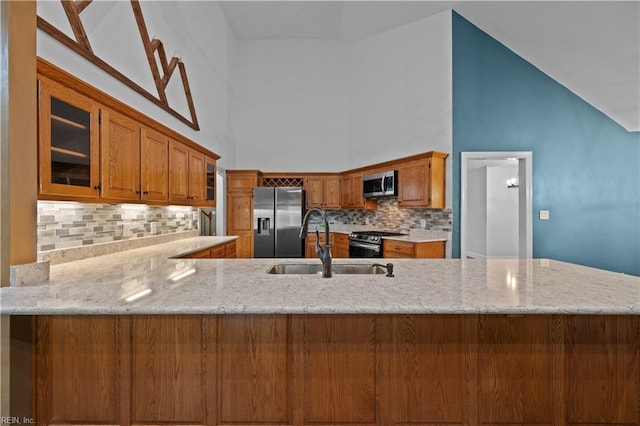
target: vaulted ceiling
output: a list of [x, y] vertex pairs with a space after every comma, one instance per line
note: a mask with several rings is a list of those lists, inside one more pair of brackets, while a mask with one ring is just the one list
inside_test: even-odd
[[629, 131], [640, 131], [640, 1], [628, 1], [296, 1], [225, 1], [219, 2], [237, 39], [335, 38], [349, 43], [449, 9], [453, 9], [613, 119]]

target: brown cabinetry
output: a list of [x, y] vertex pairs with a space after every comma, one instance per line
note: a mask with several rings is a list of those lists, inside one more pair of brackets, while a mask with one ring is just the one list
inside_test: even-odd
[[340, 177], [337, 175], [332, 175], [328, 176], [307, 176], [304, 180], [304, 187], [306, 191], [306, 204], [307, 208], [313, 208], [336, 209], [340, 208]]
[[135, 121], [112, 111], [102, 110], [101, 137], [101, 169], [102, 197], [113, 200], [128, 201], [137, 201], [141, 199], [140, 180], [140, 127]]
[[177, 141], [170, 140], [169, 147], [169, 201], [172, 203], [198, 205], [205, 205], [207, 186], [207, 168], [205, 155]]
[[168, 184], [169, 152], [168, 148], [169, 144], [169, 139], [160, 133], [144, 127], [141, 130], [141, 164], [140, 168], [141, 178], [141, 200], [153, 202], [164, 203], [168, 202]]
[[[145, 202], [159, 204], [215, 205], [215, 162], [218, 156], [102, 93], [58, 69], [38, 60], [39, 104], [39, 198], [44, 199], [98, 202]], [[173, 135], [173, 155], [170, 154], [168, 135]], [[177, 144], [183, 152], [178, 153]]]
[[96, 199], [100, 197], [100, 142], [99, 107], [90, 99], [48, 80], [40, 78], [39, 83], [38, 139], [39, 143], [39, 196], [43, 198], [78, 197]]
[[392, 239], [385, 239], [383, 242], [383, 257], [388, 258], [445, 258], [445, 241], [423, 242], [418, 243], [394, 240]]
[[349, 243], [348, 234], [340, 233], [332, 233], [333, 237], [332, 248], [332, 256], [335, 258], [349, 258]]
[[[331, 254], [333, 258], [349, 258], [349, 244], [348, 235], [346, 234], [330, 232], [330, 236]], [[317, 239], [315, 233], [309, 233], [305, 241], [305, 258], [317, 258], [316, 247], [316, 241]], [[320, 238], [320, 243], [323, 248], [325, 244], [325, 236], [324, 231], [319, 232]]]
[[445, 159], [449, 155], [435, 152], [429, 152], [426, 158], [422, 158], [399, 163], [397, 166], [398, 170], [398, 204], [402, 207], [423, 207], [440, 209], [445, 207]]
[[343, 175], [341, 178], [341, 208], [346, 209], [362, 209], [364, 208], [369, 209], [374, 208], [378, 205], [375, 199], [365, 199], [363, 195], [363, 180], [364, 172], [357, 172]]
[[236, 240], [237, 248], [237, 257], [242, 258], [253, 258], [253, 188], [258, 186], [258, 179], [259, 175], [258, 171], [248, 171], [244, 170], [236, 171], [227, 170], [227, 235], [232, 235], [240, 237]]
[[384, 425], [404, 424], [507, 425], [640, 425], [640, 320], [639, 316], [569, 315], [312, 315], [219, 315], [52, 316], [36, 318], [36, 416], [39, 424], [81, 424], [104, 425], [160, 424], [214, 425], [303, 424]]
[[230, 242], [218, 245], [208, 248], [179, 257], [184, 258], [198, 258], [202, 259], [207, 258], [237, 258], [237, 248], [236, 241], [230, 241]]

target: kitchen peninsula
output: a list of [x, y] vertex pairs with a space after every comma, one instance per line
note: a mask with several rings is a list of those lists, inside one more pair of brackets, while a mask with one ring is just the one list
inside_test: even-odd
[[[266, 272], [275, 263], [317, 263], [318, 259], [184, 259], [176, 256], [228, 242], [230, 237], [209, 237], [184, 240], [53, 266], [50, 281], [40, 285], [0, 289], [2, 315], [32, 315], [35, 323], [36, 390], [35, 417], [39, 424], [68, 423], [124, 425], [145, 423], [200, 424], [418, 424], [640, 424], [640, 278], [546, 259], [516, 260], [393, 259], [395, 279], [380, 275], [338, 275], [326, 280], [318, 275], [271, 275]], [[372, 263], [366, 259], [335, 260], [335, 263]]]

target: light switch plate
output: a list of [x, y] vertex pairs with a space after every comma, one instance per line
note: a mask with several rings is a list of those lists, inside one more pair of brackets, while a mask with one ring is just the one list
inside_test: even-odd
[[549, 220], [549, 210], [540, 210], [539, 213], [539, 219], [542, 220]]

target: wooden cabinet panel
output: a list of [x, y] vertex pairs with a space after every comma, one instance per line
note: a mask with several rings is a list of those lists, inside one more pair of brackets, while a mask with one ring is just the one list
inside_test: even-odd
[[41, 424], [133, 425], [138, 424], [224, 425], [235, 424], [349, 424], [406, 425], [410, 424], [563, 425], [640, 425], [640, 320], [638, 316], [524, 315], [243, 315], [211, 316], [204, 315], [140, 315], [132, 316], [53, 316], [36, 318], [36, 417]]
[[441, 209], [445, 207], [445, 161], [448, 155], [437, 152], [429, 152], [427, 157], [419, 159], [398, 163], [398, 200], [399, 206], [410, 207], [424, 207]]
[[428, 165], [426, 159], [409, 162], [400, 166], [398, 170], [399, 189], [398, 192], [398, 201], [399, 205], [411, 206], [412, 205], [421, 206], [429, 204], [429, 197], [427, 179], [427, 169]]
[[231, 241], [225, 245], [225, 257], [228, 258], [236, 258], [237, 256], [237, 246], [236, 241]]
[[231, 230], [235, 232], [253, 232], [252, 213], [252, 194], [246, 193], [230, 193], [227, 198], [228, 204], [228, 230], [230, 234], [235, 235], [231, 233]]
[[337, 176], [332, 176], [324, 178], [324, 208], [340, 208], [340, 178]]
[[220, 421], [224, 424], [261, 424], [268, 423], [291, 424], [289, 400], [292, 393], [290, 368], [291, 350], [289, 339], [289, 318], [284, 316], [268, 315], [234, 316], [221, 316], [218, 322], [219, 368], [219, 393]]
[[386, 317], [378, 317], [381, 336], [382, 373], [379, 380], [383, 383], [379, 424], [391, 425], [400, 424], [469, 424], [466, 407], [468, 402], [466, 389], [468, 381], [466, 332], [467, 320], [465, 316], [446, 317], [435, 315], [394, 315]]
[[38, 385], [36, 389], [39, 401], [36, 405], [38, 424], [78, 424], [111, 425], [121, 423], [119, 394], [120, 368], [118, 333], [118, 316], [88, 316], [82, 317], [56, 316], [56, 317], [38, 317]]
[[169, 148], [169, 201], [181, 204], [186, 204], [189, 196], [189, 148], [183, 144], [170, 139]]
[[249, 233], [231, 232], [230, 235], [238, 235], [238, 239], [236, 240], [237, 254], [236, 258], [253, 258], [253, 232]]
[[565, 383], [564, 396], [567, 402], [565, 424], [575, 425], [582, 424], [619, 424], [636, 425], [640, 424], [640, 321], [638, 316], [573, 316], [565, 318], [564, 337], [565, 359], [563, 365], [565, 369]]
[[39, 196], [65, 196], [97, 199], [100, 195], [100, 161], [99, 106], [89, 99], [46, 79], [39, 78], [38, 115]]
[[388, 258], [445, 258], [445, 249], [446, 241], [422, 242], [418, 243], [388, 239], [383, 239], [383, 257]]
[[340, 208], [340, 177], [337, 175], [333, 175], [329, 176], [308, 176], [304, 178], [304, 186], [306, 193], [306, 204], [307, 208]]
[[207, 202], [207, 167], [206, 156], [202, 153], [190, 148], [183, 144], [170, 139], [169, 148], [169, 201], [180, 204], [201, 205], [211, 204]]
[[226, 257], [226, 249], [225, 245], [219, 245], [221, 246], [211, 247], [209, 257], [212, 258], [222, 258]]
[[205, 325], [203, 316], [183, 316], [164, 315], [160, 316], [132, 316], [132, 361], [131, 382], [132, 396], [131, 419], [133, 423], [207, 424], [206, 411], [205, 351], [206, 347], [204, 329]]
[[347, 316], [343, 315], [327, 316], [305, 316], [304, 369], [304, 391], [305, 423], [344, 423], [375, 424], [376, 420], [376, 363], [375, 348], [376, 322], [374, 316], [364, 315]]
[[213, 157], [205, 156], [205, 170], [206, 174], [205, 181], [205, 200], [204, 205], [209, 206], [215, 207], [216, 203], [216, 192], [217, 172], [216, 161]]
[[140, 170], [141, 178], [142, 200], [147, 201], [159, 202], [163, 203], [168, 201], [168, 177], [169, 155], [169, 141], [167, 137], [155, 131], [143, 127], [141, 134], [141, 161]]
[[341, 208], [345, 209], [352, 208], [359, 208], [372, 209], [377, 206], [377, 199], [365, 199], [363, 195], [363, 182], [364, 172], [357, 172], [341, 176]]
[[140, 199], [140, 127], [136, 122], [112, 111], [102, 110], [101, 147], [102, 197], [115, 200], [136, 201]]
[[306, 200], [307, 208], [322, 208], [324, 204], [324, 178], [320, 177], [306, 177], [304, 182], [306, 193]]
[[206, 195], [206, 184], [207, 176], [205, 159], [205, 155], [192, 149], [189, 150], [189, 193], [188, 200], [190, 204], [198, 205], [202, 205], [205, 203]]
[[479, 424], [551, 424], [553, 416], [553, 385], [551, 331], [551, 316], [516, 316], [491, 315], [479, 317], [478, 327], [478, 341]]
[[331, 242], [332, 248], [332, 256], [335, 258], [349, 258], [349, 239], [347, 234], [337, 233], [332, 233], [333, 239], [332, 244]]
[[385, 258], [414, 258], [414, 244], [410, 242], [398, 241], [397, 240], [385, 239], [383, 242], [383, 254]]

